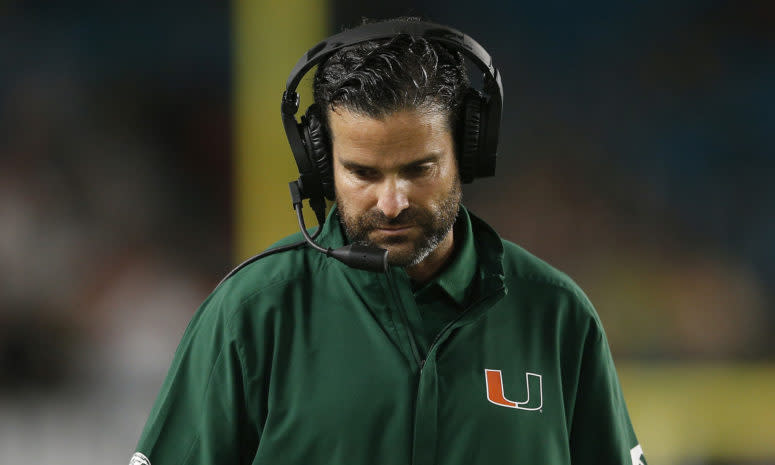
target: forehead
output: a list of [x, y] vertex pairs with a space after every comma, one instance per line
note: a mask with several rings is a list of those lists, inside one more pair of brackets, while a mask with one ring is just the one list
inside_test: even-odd
[[329, 110], [328, 119], [332, 141], [334, 159], [340, 161], [346, 160], [359, 163], [382, 164], [404, 163], [425, 157], [430, 154], [448, 155], [452, 157], [453, 147], [452, 136], [448, 122], [448, 117], [445, 113], [437, 111], [425, 111], [416, 109], [400, 110], [381, 117], [373, 117], [341, 108]]

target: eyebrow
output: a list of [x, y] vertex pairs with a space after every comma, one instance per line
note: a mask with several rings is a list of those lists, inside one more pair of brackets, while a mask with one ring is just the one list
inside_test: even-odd
[[[440, 155], [434, 153], [423, 158], [409, 163], [401, 166], [397, 169], [402, 170], [409, 168], [417, 167], [426, 163], [438, 161]], [[373, 167], [371, 166], [361, 164], [354, 161], [346, 160], [340, 162], [345, 169], [351, 170], [350, 171], [362, 169], [373, 169]]]

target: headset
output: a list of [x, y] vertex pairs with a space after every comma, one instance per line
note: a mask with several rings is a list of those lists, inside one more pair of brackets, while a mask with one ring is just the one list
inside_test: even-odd
[[331, 200], [335, 199], [331, 150], [321, 114], [321, 108], [316, 104], [310, 105], [299, 123], [294, 116], [299, 108], [299, 96], [296, 89], [300, 81], [309, 70], [343, 48], [369, 41], [389, 39], [402, 34], [406, 34], [442, 44], [460, 52], [474, 63], [483, 73], [482, 91], [470, 87], [465, 91], [461, 114], [457, 124], [457, 153], [459, 173], [463, 183], [471, 183], [474, 178], [494, 176], [502, 110], [503, 92], [500, 74], [493, 64], [491, 57], [481, 45], [465, 34], [452, 28], [434, 23], [417, 21], [392, 20], [383, 22], [366, 24], [329, 37], [313, 47], [299, 59], [288, 78], [282, 98], [281, 111], [284, 128], [300, 175], [297, 181], [302, 199], [308, 199], [320, 223], [325, 220], [325, 198]]
[[[313, 68], [341, 49], [364, 42], [389, 39], [404, 34], [438, 43], [460, 52], [483, 72], [481, 90], [470, 87], [464, 91], [464, 99], [456, 126], [457, 161], [461, 183], [471, 183], [475, 178], [494, 176], [503, 101], [503, 89], [500, 75], [487, 51], [477, 42], [467, 35], [455, 29], [435, 23], [419, 21], [392, 20], [382, 22], [365, 24], [329, 37], [308, 50], [297, 62], [287, 80], [281, 103], [282, 122], [299, 172], [299, 178], [289, 183], [292, 200], [304, 241], [266, 251], [247, 260], [230, 272], [221, 283], [249, 264], [265, 256], [308, 244], [315, 249], [354, 268], [377, 272], [388, 272], [387, 250], [353, 244], [336, 249], [324, 248], [313, 242], [325, 221], [325, 199], [335, 200], [331, 148], [319, 105], [311, 104], [298, 122], [295, 116], [299, 109], [300, 99], [296, 89], [303, 77]], [[302, 202], [307, 198], [318, 222], [318, 228], [312, 236], [307, 232], [302, 213]]]

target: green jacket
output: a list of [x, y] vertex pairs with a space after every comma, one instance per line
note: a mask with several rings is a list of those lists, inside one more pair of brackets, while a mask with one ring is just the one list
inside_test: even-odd
[[[645, 463], [632, 428], [601, 323], [588, 299], [569, 278], [512, 243], [501, 239], [488, 225], [462, 209], [460, 218], [471, 223], [478, 262], [472, 304], [434, 338], [423, 361], [412, 347], [405, 312], [414, 302], [408, 277], [401, 268], [393, 268], [388, 275], [352, 269], [307, 247], [265, 257], [240, 271], [213, 291], [189, 323], [137, 448], [154, 465], [252, 464], [257, 465], [473, 465], [477, 464], [616, 465]], [[346, 242], [333, 210], [318, 241], [332, 249]], [[285, 244], [301, 239], [297, 234], [281, 242]]]

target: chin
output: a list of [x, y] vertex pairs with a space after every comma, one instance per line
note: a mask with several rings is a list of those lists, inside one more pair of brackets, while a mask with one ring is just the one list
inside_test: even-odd
[[403, 267], [416, 265], [429, 254], [424, 254], [424, 257], [419, 257], [420, 253], [418, 250], [419, 246], [416, 241], [407, 236], [395, 236], [393, 237], [381, 238], [371, 241], [372, 245], [388, 250], [388, 261], [391, 266], [401, 266]]
[[391, 266], [408, 266], [412, 264], [416, 261], [416, 251], [414, 247], [389, 245], [379, 245], [388, 251], [388, 261]]
[[388, 261], [390, 265], [394, 266], [409, 267], [417, 265], [421, 263], [433, 253], [435, 249], [426, 248], [408, 247], [397, 248], [387, 246], [389, 247], [382, 247], [388, 249]]

